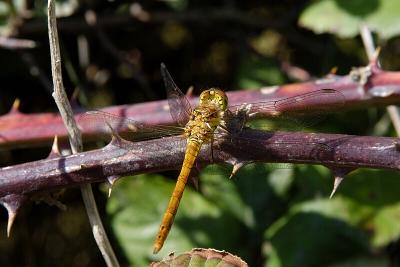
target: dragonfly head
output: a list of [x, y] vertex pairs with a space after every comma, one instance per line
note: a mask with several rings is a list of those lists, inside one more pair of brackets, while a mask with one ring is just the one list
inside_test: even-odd
[[228, 103], [228, 99], [225, 93], [221, 90], [215, 88], [211, 88], [202, 92], [200, 95], [200, 105], [210, 105], [208, 104], [216, 105], [221, 111], [225, 111], [227, 108]]

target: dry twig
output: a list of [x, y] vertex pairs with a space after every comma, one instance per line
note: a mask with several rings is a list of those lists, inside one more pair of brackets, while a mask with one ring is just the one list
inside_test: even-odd
[[[50, 0], [48, 4], [48, 26], [50, 46], [52, 72], [54, 88], [53, 97], [56, 103], [68, 132], [68, 133], [73, 155], [82, 151], [82, 140], [80, 131], [77, 126], [76, 122], [63, 85], [61, 67], [61, 59], [58, 38], [55, 11], [55, 4], [53, 0]], [[91, 186], [90, 184], [84, 184], [80, 186], [83, 199], [95, 239], [108, 266], [119, 266], [119, 264], [112, 249], [98, 213]]]

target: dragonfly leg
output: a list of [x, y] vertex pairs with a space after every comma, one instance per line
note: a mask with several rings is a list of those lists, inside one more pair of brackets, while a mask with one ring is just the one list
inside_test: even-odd
[[214, 136], [211, 137], [210, 146], [210, 150], [211, 156], [210, 154], [211, 158], [211, 163], [214, 163], [214, 158], [213, 153], [214, 155], [213, 151], [214, 153], [213, 149], [214, 145]]
[[229, 131], [228, 127], [225, 122], [226, 121], [222, 121], [220, 125], [218, 126], [225, 131], [227, 133], [229, 133]]
[[240, 106], [240, 107], [236, 112], [236, 118], [238, 118], [239, 125], [239, 129], [242, 130], [245, 126], [248, 120], [255, 115], [257, 114], [255, 113], [250, 113], [252, 104], [244, 104]]
[[238, 133], [242, 131], [242, 130], [245, 126], [249, 118], [255, 115], [255, 113], [250, 113], [251, 109], [251, 104], [243, 104], [234, 112], [228, 110], [224, 113], [224, 117], [220, 125], [221, 128], [232, 134]]

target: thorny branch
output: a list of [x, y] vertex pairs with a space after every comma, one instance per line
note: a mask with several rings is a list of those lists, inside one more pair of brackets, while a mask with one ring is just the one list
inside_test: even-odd
[[[374, 51], [375, 49], [371, 31], [369, 29], [366, 25], [362, 25], [360, 31], [364, 46], [368, 56], [369, 60], [374, 60]], [[399, 108], [394, 105], [390, 105], [386, 108], [397, 134], [397, 136], [400, 136], [400, 113]], [[379, 61], [377, 61], [378, 67], [379, 65]]]
[[[379, 105], [396, 104], [400, 102], [400, 72], [390, 72], [381, 70], [376, 65], [376, 60], [367, 66], [356, 69], [344, 76], [329, 75], [322, 79], [301, 83], [267, 87], [252, 91], [246, 90], [227, 93], [231, 105], [238, 105], [244, 103], [253, 103], [280, 99], [325, 88], [331, 88], [337, 90], [343, 95], [343, 99], [338, 99], [341, 103], [341, 109], [353, 109]], [[0, 117], [0, 147], [9, 146], [14, 147], [18, 146], [37, 145], [45, 143], [51, 143], [55, 135], [61, 138], [66, 138], [66, 131], [58, 114], [49, 113], [37, 114], [23, 114], [14, 108], [7, 114]], [[169, 113], [167, 100], [110, 107], [103, 110], [105, 111], [151, 125], [170, 124], [174, 123]], [[94, 137], [99, 134], [99, 129], [104, 129], [103, 121], [96, 121], [81, 130], [83, 135]], [[334, 102], [327, 103], [320, 101], [307, 108], [307, 110], [326, 108], [327, 104], [335, 106]], [[258, 116], [271, 117], [270, 110], [258, 110]], [[191, 98], [191, 102], [194, 106], [198, 98]]]
[[[185, 140], [180, 136], [157, 139], [133, 143], [114, 136], [112, 142], [104, 148], [63, 157], [48, 159], [7, 167], [0, 169], [0, 197], [5, 197], [11, 195], [27, 195], [37, 192], [46, 191], [96, 182], [108, 181], [112, 184], [116, 181], [116, 177], [174, 169], [178, 169], [181, 165], [184, 153]], [[399, 144], [397, 138], [360, 136], [329, 134], [271, 132], [248, 129], [244, 129], [242, 133], [234, 138], [226, 137], [225, 141], [216, 145], [213, 151], [214, 163], [228, 162], [238, 166], [246, 163], [258, 161], [263, 162], [277, 162], [319, 164], [325, 165], [332, 170], [334, 174], [348, 172], [357, 168], [377, 168], [400, 170]], [[205, 146], [200, 153], [198, 160], [199, 164], [210, 163], [210, 153], [209, 146]]]

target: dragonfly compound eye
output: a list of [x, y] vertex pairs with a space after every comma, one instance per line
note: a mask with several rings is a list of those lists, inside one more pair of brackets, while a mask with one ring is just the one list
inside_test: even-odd
[[211, 103], [216, 105], [222, 110], [226, 110], [227, 106], [227, 98], [224, 92], [223, 91], [218, 89], [213, 88], [202, 92], [200, 96], [200, 104], [211, 104]]

